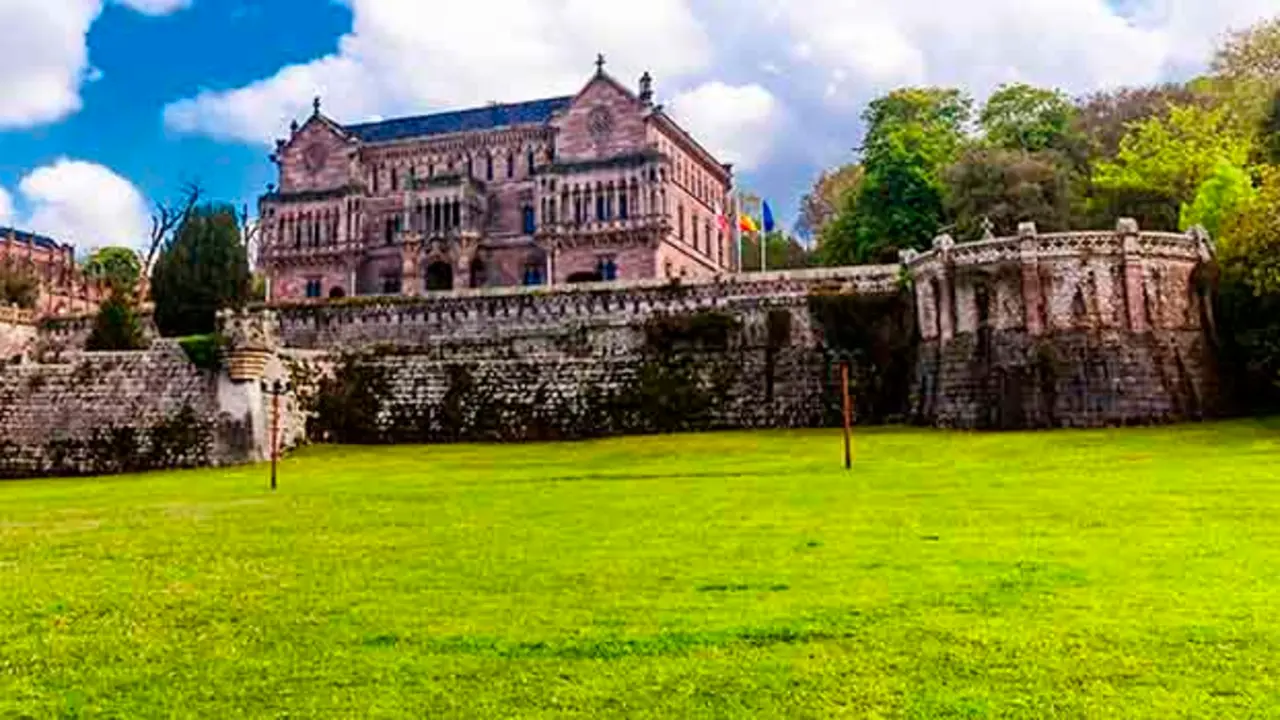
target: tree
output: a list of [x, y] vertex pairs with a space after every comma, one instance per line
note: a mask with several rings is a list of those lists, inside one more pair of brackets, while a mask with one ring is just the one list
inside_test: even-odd
[[1280, 165], [1280, 89], [1277, 89], [1270, 98], [1266, 113], [1262, 121], [1259, 134], [1259, 148], [1262, 161], [1271, 164]]
[[838, 213], [845, 195], [857, 190], [864, 178], [864, 170], [860, 164], [850, 163], [829, 171], [824, 171], [815, 182], [811, 191], [802, 197], [799, 219], [796, 230], [802, 237], [813, 238], [820, 237], [823, 229]]
[[1212, 175], [1201, 184], [1193, 201], [1183, 205], [1180, 215], [1180, 229], [1186, 230], [1196, 225], [1203, 226], [1215, 238], [1219, 237], [1224, 222], [1252, 201], [1255, 195], [1251, 177], [1242, 169], [1223, 161], [1216, 166]]
[[13, 262], [6, 262], [0, 265], [0, 305], [16, 305], [22, 308], [29, 309], [34, 308], [39, 297], [39, 282], [35, 274]]
[[145, 345], [143, 332], [134, 306], [131, 291], [133, 287], [114, 286], [108, 297], [99, 308], [92, 331], [86, 345], [89, 351], [125, 351], [141, 349]]
[[978, 147], [968, 151], [944, 172], [947, 212], [953, 221], [957, 238], [976, 239], [982, 235], [985, 222], [990, 221], [993, 232], [1002, 235], [1013, 235], [1021, 221], [1035, 221], [1039, 228], [1048, 231], [1064, 231], [1071, 227], [1074, 192], [1074, 179], [1068, 160], [1061, 153], [1049, 152], [1030, 153], [1022, 151]]
[[895, 91], [872, 102], [863, 116], [868, 128], [861, 150], [864, 177], [855, 194], [846, 198], [835, 220], [829, 223], [820, 236], [823, 262], [829, 264], [895, 261], [900, 248], [924, 248], [942, 224], [944, 208], [941, 172], [958, 154], [964, 142], [972, 104], [970, 99], [955, 89], [909, 88]]
[[148, 245], [143, 264], [143, 269], [150, 272], [158, 252], [171, 238], [172, 233], [182, 225], [200, 203], [202, 195], [202, 189], [197, 181], [184, 184], [180, 199], [175, 202], [156, 202], [151, 217], [151, 227]]
[[1269, 167], [1262, 171], [1262, 183], [1251, 201], [1241, 204], [1224, 220], [1218, 246], [1220, 262], [1225, 272], [1236, 273], [1255, 295], [1280, 295], [1280, 168]]
[[1113, 159], [1119, 151], [1121, 141], [1133, 124], [1155, 119], [1166, 119], [1174, 106], [1207, 105], [1210, 99], [1189, 86], [1171, 83], [1157, 86], [1117, 89], [1090, 95], [1078, 101], [1074, 120], [1075, 132], [1084, 140], [1090, 160]]
[[1148, 198], [1164, 197], [1170, 205], [1169, 210], [1175, 219], [1180, 216], [1183, 204], [1192, 202], [1202, 183], [1222, 164], [1243, 168], [1248, 163], [1252, 148], [1251, 138], [1238, 132], [1227, 108], [1191, 105], [1171, 108], [1168, 118], [1152, 118], [1133, 125], [1122, 140], [1115, 160], [1097, 163], [1093, 177], [1095, 208], [1108, 207], [1115, 209], [1116, 197], [1137, 196]]
[[[768, 271], [805, 268], [813, 264], [812, 255], [797, 239], [780, 231], [765, 234], [767, 250], [766, 267]], [[743, 269], [747, 272], [759, 271], [761, 266], [760, 257], [760, 241], [754, 236], [744, 236], [742, 240], [743, 250]]]
[[1003, 86], [990, 96], [980, 113], [980, 122], [986, 141], [999, 148], [1029, 152], [1052, 150], [1071, 152], [1079, 147], [1078, 132], [1073, 125], [1077, 111], [1067, 96], [1059, 91], [1033, 87], [1025, 84], [1010, 84]]
[[160, 253], [153, 271], [151, 288], [157, 326], [166, 337], [210, 333], [215, 329], [216, 312], [223, 308], [242, 306], [249, 298], [251, 277], [238, 217], [234, 208], [224, 205], [203, 205], [192, 211]]
[[1253, 80], [1271, 83], [1280, 82], [1280, 15], [1244, 29], [1229, 33], [1216, 50], [1211, 69], [1216, 75], [1236, 80]]
[[91, 255], [84, 268], [85, 272], [89, 277], [104, 283], [114, 291], [119, 289], [131, 292], [137, 286], [142, 266], [137, 254], [133, 250], [123, 247], [113, 246], [99, 249]]

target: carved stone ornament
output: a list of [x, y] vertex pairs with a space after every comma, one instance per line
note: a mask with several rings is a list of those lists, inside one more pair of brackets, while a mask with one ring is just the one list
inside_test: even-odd
[[328, 148], [322, 143], [318, 142], [314, 142], [303, 149], [303, 161], [305, 169], [314, 174], [324, 167], [326, 161], [328, 156]]
[[614, 127], [614, 119], [612, 114], [608, 107], [602, 105], [594, 108], [588, 115], [588, 130], [592, 137], [598, 142], [603, 142], [612, 134]]

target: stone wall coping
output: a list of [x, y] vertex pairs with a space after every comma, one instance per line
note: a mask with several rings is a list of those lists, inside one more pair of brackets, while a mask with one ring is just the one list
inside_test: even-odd
[[[957, 267], [995, 264], [1033, 259], [1051, 259], [1080, 256], [1084, 254], [1099, 255], [1136, 254], [1142, 256], [1196, 261], [1212, 256], [1212, 244], [1205, 233], [1197, 227], [1185, 233], [1130, 231], [1137, 226], [1122, 220], [1116, 231], [1082, 231], [1038, 234], [1031, 226], [1018, 236], [999, 238], [959, 244], [954, 243], [949, 236], [940, 236], [934, 243], [934, 249], [923, 253], [905, 252], [902, 260], [909, 270], [922, 269], [944, 260]], [[1136, 252], [1125, 245], [1126, 238], [1136, 238]]]
[[400, 306], [418, 306], [469, 300], [516, 298], [564, 298], [569, 299], [597, 294], [625, 294], [640, 291], [657, 291], [681, 288], [728, 297], [756, 294], [770, 286], [818, 284], [825, 282], [851, 282], [866, 291], [892, 292], [896, 287], [902, 266], [896, 265], [871, 265], [720, 275], [705, 279], [683, 279], [678, 281], [655, 279], [576, 284], [572, 285], [499, 287], [455, 290], [414, 296], [383, 295], [354, 297], [335, 300], [322, 299], [281, 301], [251, 305], [252, 309], [294, 310], [308, 308], [388, 309]]
[[21, 308], [14, 306], [0, 306], [0, 323], [15, 325], [25, 325], [34, 326], [36, 323], [36, 315], [35, 311]]

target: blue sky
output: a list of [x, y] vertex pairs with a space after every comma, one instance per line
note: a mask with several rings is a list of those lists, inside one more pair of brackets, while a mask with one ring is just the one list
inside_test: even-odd
[[628, 83], [646, 69], [654, 73], [660, 100], [717, 154], [738, 164], [742, 184], [771, 198], [781, 220], [793, 219], [797, 202], [820, 168], [848, 160], [860, 134], [858, 116], [868, 99], [896, 85], [955, 84], [980, 97], [1002, 82], [1021, 80], [1081, 93], [1102, 87], [1180, 77], [1201, 69], [1218, 34], [1278, 12], [1273, 0], [957, 0], [944, 4], [920, 0], [468, 0], [0, 0], [0, 24], [27, 49], [0, 70], [0, 221], [73, 240], [83, 247], [143, 240], [148, 202], [172, 196], [185, 180], [198, 179], [216, 199], [249, 204], [274, 177], [267, 153], [291, 117], [304, 115], [314, 94], [324, 94], [326, 111], [344, 122], [574, 92], [590, 74], [596, 51], [607, 53], [611, 73]]

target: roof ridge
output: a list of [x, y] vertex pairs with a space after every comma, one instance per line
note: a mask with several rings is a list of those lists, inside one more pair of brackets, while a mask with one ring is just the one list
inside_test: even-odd
[[564, 95], [541, 98], [532, 100], [503, 103], [494, 103], [476, 106], [463, 107], [414, 115], [408, 115], [373, 121], [343, 124], [342, 127], [350, 131], [355, 128], [364, 128], [399, 122], [406, 122], [474, 112], [491, 111], [495, 109], [534, 106], [547, 103], [569, 102], [577, 96], [571, 95]]

